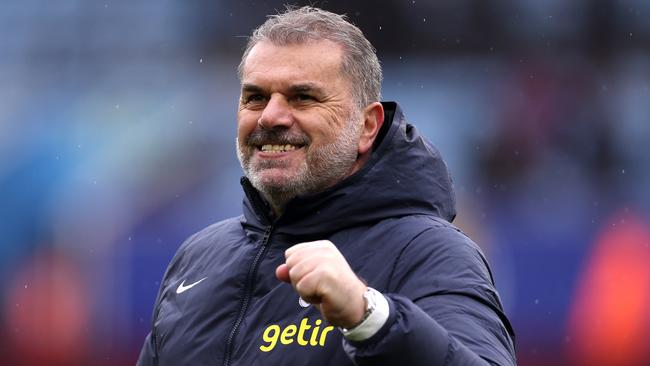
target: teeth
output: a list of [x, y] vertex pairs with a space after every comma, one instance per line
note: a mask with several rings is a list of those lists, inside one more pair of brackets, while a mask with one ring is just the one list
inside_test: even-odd
[[261, 147], [261, 151], [266, 152], [276, 153], [283, 152], [292, 151], [298, 148], [294, 145], [289, 144], [283, 145], [276, 145], [266, 144]]

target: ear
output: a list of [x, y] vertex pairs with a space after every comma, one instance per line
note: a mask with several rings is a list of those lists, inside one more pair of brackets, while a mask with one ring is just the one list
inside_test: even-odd
[[363, 124], [358, 147], [358, 151], [359, 155], [364, 155], [370, 151], [380, 129], [384, 121], [384, 112], [383, 105], [379, 102], [374, 102], [366, 106], [363, 112]]

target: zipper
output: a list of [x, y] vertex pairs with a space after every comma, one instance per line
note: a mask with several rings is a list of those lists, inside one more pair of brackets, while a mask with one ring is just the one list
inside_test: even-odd
[[273, 229], [273, 225], [269, 225], [265, 232], [261, 247], [259, 249], [249, 269], [246, 280], [244, 290], [244, 295], [242, 298], [239, 313], [231, 331], [227, 339], [223, 366], [229, 366], [231, 361], [231, 357], [234, 339], [246, 313], [251, 299], [254, 280], [261, 260], [268, 247], [270, 237]]

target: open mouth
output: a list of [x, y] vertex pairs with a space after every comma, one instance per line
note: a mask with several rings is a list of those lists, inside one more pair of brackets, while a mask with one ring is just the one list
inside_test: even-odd
[[280, 153], [293, 151], [300, 148], [305, 145], [282, 144], [281, 145], [275, 144], [266, 144], [264, 145], [258, 146], [258, 149], [263, 152], [268, 153]]

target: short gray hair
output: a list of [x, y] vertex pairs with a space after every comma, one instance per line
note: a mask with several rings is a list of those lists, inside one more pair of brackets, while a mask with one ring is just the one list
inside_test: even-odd
[[288, 6], [286, 12], [275, 15], [270, 15], [266, 21], [254, 31], [250, 37], [238, 68], [238, 75], [241, 80], [246, 59], [252, 49], [258, 42], [269, 41], [276, 45], [300, 44], [312, 40], [329, 40], [342, 46], [343, 52], [342, 71], [348, 75], [352, 89], [352, 93], [356, 103], [360, 109], [373, 102], [380, 101], [381, 93], [382, 70], [374, 48], [358, 27], [349, 22], [346, 16], [337, 14], [317, 8], [309, 6], [297, 8]]

